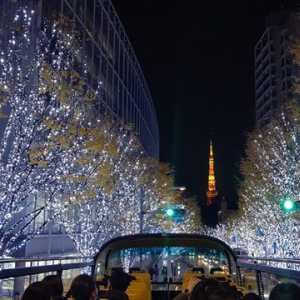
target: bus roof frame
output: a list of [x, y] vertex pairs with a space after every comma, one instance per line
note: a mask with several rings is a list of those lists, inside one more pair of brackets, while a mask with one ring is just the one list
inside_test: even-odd
[[130, 248], [143, 247], [199, 247], [199, 243], [202, 247], [215, 249], [225, 254], [228, 260], [229, 264], [229, 272], [232, 273], [233, 263], [236, 269], [237, 258], [234, 252], [230, 246], [224, 242], [216, 238], [210, 236], [204, 235], [195, 234], [175, 233], [148, 233], [146, 234], [142, 234], [126, 235], [113, 238], [103, 244], [99, 251], [95, 256], [95, 267], [99, 260], [105, 262], [105, 268], [109, 267], [108, 266], [108, 261], [111, 254], [117, 251]]

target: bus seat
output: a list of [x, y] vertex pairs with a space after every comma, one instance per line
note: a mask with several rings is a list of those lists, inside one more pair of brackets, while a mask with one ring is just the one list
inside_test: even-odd
[[138, 290], [138, 289], [132, 287], [128, 287], [126, 291], [125, 292], [128, 296], [131, 295], [133, 299], [134, 298], [138, 298], [136, 297], [140, 296], [138, 297], [142, 296], [138, 294], [140, 294]]
[[228, 286], [233, 283], [235, 284], [235, 283], [231, 277], [231, 275], [227, 273], [213, 273], [215, 274], [210, 274], [210, 276], [208, 277], [215, 279], [219, 281], [223, 284], [227, 286]]
[[205, 276], [204, 274], [196, 273], [190, 273], [188, 274], [183, 274], [183, 281], [182, 290], [185, 290], [187, 287], [190, 281], [193, 277], [196, 277], [202, 280], [203, 278], [204, 280]]
[[236, 283], [232, 281], [229, 286], [229, 288], [237, 292], [240, 296], [241, 297], [245, 296], [248, 292], [244, 287], [240, 286]]
[[134, 293], [132, 293], [126, 292], [129, 298], [129, 300], [139, 300], [136, 294]]
[[224, 273], [213, 273], [209, 275], [210, 278], [214, 278], [220, 281], [226, 281], [230, 279], [232, 280], [231, 275], [227, 273], [223, 272]]
[[192, 270], [193, 273], [198, 273], [205, 274], [204, 268], [202, 267], [196, 267], [192, 268]]
[[137, 279], [133, 281], [140, 282], [141, 282], [141, 281], [145, 283], [147, 291], [151, 291], [151, 285], [150, 274], [148, 273], [131, 273], [130, 275], [135, 277]]
[[98, 285], [98, 290], [101, 291], [105, 291], [106, 289], [107, 288], [103, 285], [102, 284]]
[[151, 290], [147, 290], [146, 285], [144, 282], [139, 282], [133, 281], [130, 283], [130, 287], [131, 287], [138, 291], [138, 295], [139, 294], [141, 295], [141, 299], [146, 300], [151, 300]]
[[210, 274], [219, 273], [224, 273], [224, 270], [222, 268], [218, 267], [214, 267], [210, 269]]

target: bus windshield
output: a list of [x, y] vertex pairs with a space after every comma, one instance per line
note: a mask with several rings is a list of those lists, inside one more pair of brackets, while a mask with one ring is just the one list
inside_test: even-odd
[[144, 268], [151, 276], [152, 281], [161, 282], [165, 282], [172, 277], [172, 281], [182, 281], [183, 274], [188, 268], [199, 269], [203, 273], [208, 276], [213, 268], [216, 270], [221, 268], [224, 272], [228, 270], [228, 260], [226, 255], [218, 250], [209, 248], [197, 247], [137, 247], [118, 250], [109, 254], [107, 267], [110, 269], [117, 268], [121, 268], [128, 273], [133, 268]]

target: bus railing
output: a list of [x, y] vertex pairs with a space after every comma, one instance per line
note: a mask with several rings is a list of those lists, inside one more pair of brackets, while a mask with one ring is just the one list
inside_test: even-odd
[[[24, 276], [38, 274], [50, 272], [56, 272], [59, 274], [61, 274], [63, 270], [77, 269], [80, 268], [91, 267], [94, 265], [94, 261], [92, 257], [51, 257], [47, 258], [34, 258], [4, 259], [0, 259], [0, 279], [5, 279], [7, 278]], [[30, 266], [20, 267], [16, 267], [16, 265], [27, 264], [27, 266], [29, 262]], [[42, 262], [44, 264], [36, 266], [33, 264], [38, 264]], [[13, 267], [4, 267], [7, 265], [11, 265]], [[67, 261], [74, 261], [68, 263]], [[58, 261], [60, 263], [54, 263]], [[79, 262], [74, 262], [76, 260]]]
[[[280, 282], [292, 281], [296, 283], [300, 284], [300, 259], [246, 257], [242, 257], [238, 257], [237, 264], [238, 271], [241, 274], [243, 286], [250, 291], [256, 292], [264, 299], [268, 299], [269, 292], [273, 286]], [[93, 257], [68, 256], [64, 257], [29, 258], [20, 258], [16, 259], [10, 258], [0, 259], [0, 282], [11, 281], [11, 287], [6, 289], [13, 291], [15, 282], [19, 278], [28, 278], [21, 283], [29, 284], [32, 281], [37, 280], [38, 276], [44, 276], [50, 273], [56, 273], [64, 278], [64, 271], [67, 271], [66, 277], [71, 280], [75, 273], [70, 274], [68, 272], [76, 270], [77, 274], [84, 268], [92, 268], [95, 262]], [[180, 284], [180, 282], [173, 283]]]
[[268, 299], [269, 294], [271, 290], [277, 283], [284, 282], [293, 282], [299, 284], [300, 282], [300, 260], [298, 259], [279, 258], [253, 257], [238, 256], [237, 265], [238, 269], [241, 274], [244, 287], [249, 290], [257, 293], [264, 299]]
[[55, 274], [61, 276], [66, 291], [69, 289], [72, 279], [81, 273], [82, 270], [86, 271], [91, 270], [94, 265], [94, 261], [93, 257], [66, 256], [68, 257], [58, 257], [36, 258], [16, 258], [18, 259], [8, 258], [0, 259], [0, 299], [11, 299], [15, 291], [17, 291], [22, 293], [29, 284], [33, 282], [42, 280], [46, 275]]

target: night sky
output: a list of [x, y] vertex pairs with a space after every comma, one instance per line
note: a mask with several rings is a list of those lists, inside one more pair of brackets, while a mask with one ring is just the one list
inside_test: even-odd
[[216, 182], [219, 194], [225, 196], [229, 203], [237, 202], [237, 188], [239, 175], [238, 164], [243, 155], [247, 133], [254, 128], [254, 47], [265, 29], [265, 18], [270, 12], [279, 8], [282, 4], [293, 3], [297, 1], [257, 0], [184, 0], [112, 0], [114, 5], [140, 63], [150, 90], [159, 122], [160, 136], [160, 161], [169, 162], [174, 166], [177, 185], [186, 186], [190, 195], [196, 195], [202, 205], [206, 200], [205, 193], [207, 189], [209, 142], [211, 135], [214, 145]]

